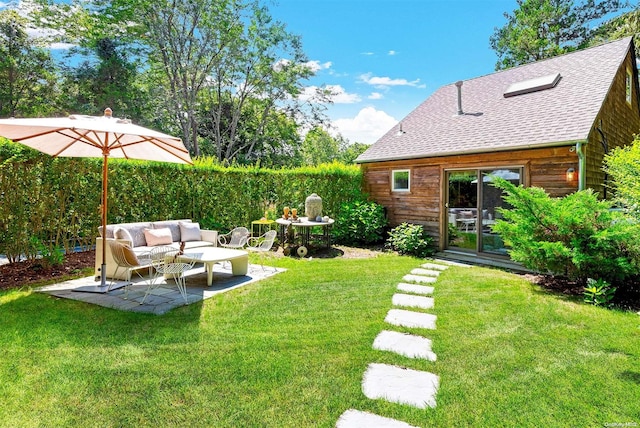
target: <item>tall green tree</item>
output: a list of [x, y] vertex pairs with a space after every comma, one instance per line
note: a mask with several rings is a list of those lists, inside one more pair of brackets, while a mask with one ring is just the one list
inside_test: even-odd
[[339, 159], [339, 142], [335, 139], [325, 130], [319, 127], [316, 127], [308, 132], [306, 135], [302, 145], [302, 153], [304, 165], [318, 165], [324, 163], [329, 163]]
[[[144, 80], [151, 101], [149, 111], [151, 124], [161, 122], [163, 131], [179, 133], [192, 154], [201, 154], [200, 144], [206, 145], [209, 153], [212, 147], [218, 160], [256, 159], [267, 151], [265, 145], [270, 140], [276, 144], [275, 152], [290, 144], [295, 144], [294, 140], [279, 144], [273, 137], [274, 124], [281, 122], [283, 115], [298, 124], [324, 120], [323, 109], [318, 104], [304, 101], [302, 82], [313, 74], [302, 49], [300, 38], [288, 32], [282, 23], [274, 21], [260, 0], [142, 0], [78, 0], [73, 6], [57, 4], [50, 20], [56, 23], [56, 29], [64, 29], [67, 37], [85, 41], [80, 43], [107, 37], [122, 41], [146, 63]], [[252, 112], [253, 139], [249, 139], [241, 122]], [[320, 89], [318, 97], [329, 95]]]
[[[314, 123], [321, 120], [321, 110], [317, 104], [306, 104], [299, 96], [303, 90], [302, 82], [313, 75], [312, 69], [305, 64], [308, 60], [302, 49], [300, 38], [286, 31], [285, 25], [273, 20], [267, 9], [255, 3], [251, 8], [247, 24], [233, 42], [226, 47], [210, 76], [209, 84], [201, 91], [208, 107], [205, 120], [208, 126], [205, 132], [215, 148], [215, 155], [220, 160], [232, 160], [241, 157], [249, 160], [258, 158], [260, 154], [277, 151], [289, 145], [293, 140], [286, 142], [271, 139], [276, 124], [288, 122], [283, 116], [296, 122], [301, 122], [308, 118]], [[270, 139], [274, 150], [269, 150], [266, 146]], [[252, 133], [246, 133], [248, 121], [250, 125]]]
[[356, 142], [352, 143], [340, 135], [337, 138], [340, 147], [338, 159], [341, 162], [345, 164], [350, 164], [354, 162], [356, 158], [366, 150], [370, 145], [368, 144]]
[[518, 7], [512, 14], [504, 13], [507, 23], [502, 27], [496, 29], [490, 39], [491, 48], [496, 51], [499, 59], [496, 65], [496, 70], [504, 69], [536, 61], [572, 51], [586, 46], [595, 33], [592, 28], [594, 23], [611, 13], [619, 10], [627, 5], [626, 1], [618, 0], [585, 0], [578, 4], [571, 0], [517, 0]]
[[70, 68], [65, 74], [62, 93], [65, 109], [71, 112], [90, 114], [101, 114], [106, 107], [110, 107], [118, 117], [126, 116], [140, 119], [139, 107], [140, 103], [136, 80], [137, 72], [135, 64], [129, 60], [126, 51], [121, 42], [107, 38], [96, 40], [91, 49], [85, 49], [90, 57], [75, 67]]
[[[231, 104], [233, 100], [227, 100], [220, 103], [208, 98], [201, 102], [199, 114], [201, 118], [200, 130], [202, 154], [212, 156], [224, 163], [259, 164], [266, 167], [297, 166], [301, 164], [301, 140], [298, 130], [298, 124], [282, 110], [270, 108], [265, 116], [265, 104], [269, 105], [272, 101], [254, 97], [245, 99], [241, 111], [236, 110], [236, 106]], [[232, 136], [232, 143], [226, 146], [225, 141]], [[212, 110], [218, 111], [218, 117], [211, 114]], [[227, 148], [231, 149], [228, 155], [220, 156], [227, 152]]]
[[594, 36], [591, 42], [592, 45], [611, 40], [614, 40], [633, 35], [636, 53], [635, 53], [636, 57], [640, 57], [640, 4], [634, 9], [619, 16], [613, 18], [605, 22], [596, 29]]
[[56, 68], [49, 52], [44, 48], [42, 41], [29, 37], [26, 31], [28, 21], [13, 10], [1, 10], [0, 15], [0, 117], [7, 117], [44, 115], [56, 110], [55, 103], [51, 102], [55, 93], [56, 79]]

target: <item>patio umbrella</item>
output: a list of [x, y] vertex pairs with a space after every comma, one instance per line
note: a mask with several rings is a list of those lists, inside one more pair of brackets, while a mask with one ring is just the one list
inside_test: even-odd
[[[103, 117], [76, 115], [54, 118], [0, 119], [0, 136], [4, 137], [56, 157], [102, 157], [102, 194], [101, 217], [102, 231], [106, 229], [107, 217], [108, 158], [120, 158], [192, 164], [190, 156], [181, 139], [133, 124], [129, 120], [112, 117], [112, 109], [106, 108]], [[94, 291], [106, 291], [106, 240], [102, 239], [102, 258], [100, 287]]]

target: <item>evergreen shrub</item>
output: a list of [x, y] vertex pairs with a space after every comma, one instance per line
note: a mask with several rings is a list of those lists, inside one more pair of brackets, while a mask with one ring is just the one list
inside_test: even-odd
[[374, 202], [355, 201], [343, 204], [340, 210], [333, 227], [332, 232], [335, 242], [347, 245], [368, 245], [382, 242], [384, 238], [385, 229], [388, 223], [384, 207]]
[[592, 190], [579, 191], [562, 198], [552, 198], [541, 188], [516, 186], [506, 180], [495, 178], [494, 185], [505, 191], [504, 199], [512, 208], [499, 210], [504, 218], [497, 221], [493, 230], [499, 234], [508, 246], [511, 258], [536, 271], [567, 276], [586, 286], [587, 278], [601, 279], [612, 284], [624, 284], [637, 273], [640, 266], [640, 224], [634, 219], [611, 209], [613, 203], [599, 199]]
[[[267, 211], [272, 220], [281, 215], [284, 206], [295, 207], [303, 214], [305, 199], [313, 192], [323, 197], [323, 214], [335, 218], [344, 202], [366, 199], [362, 192], [362, 174], [357, 166], [334, 163], [312, 167], [274, 170], [250, 166], [223, 166], [211, 158], [195, 159], [193, 165], [114, 159], [109, 162], [107, 221], [111, 224], [117, 223], [188, 218], [201, 223], [202, 227], [216, 230], [225, 233], [237, 226], [250, 227], [252, 221], [260, 219]], [[101, 160], [90, 158], [54, 158], [23, 146], [0, 138], [0, 254], [5, 254], [11, 262], [33, 252], [32, 244], [34, 237], [47, 246], [50, 253], [59, 248], [67, 252], [79, 247], [88, 248], [94, 245], [100, 223], [101, 182]]]

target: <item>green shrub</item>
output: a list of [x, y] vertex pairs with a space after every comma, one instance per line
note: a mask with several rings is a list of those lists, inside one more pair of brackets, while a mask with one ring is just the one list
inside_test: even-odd
[[611, 306], [615, 293], [617, 287], [612, 287], [609, 283], [601, 279], [595, 280], [589, 277], [587, 284], [584, 288], [584, 302], [597, 306]]
[[64, 251], [58, 247], [51, 247], [44, 244], [41, 240], [34, 236], [29, 238], [30, 246], [32, 250], [31, 254], [27, 255], [34, 259], [40, 257], [42, 265], [46, 267], [59, 266], [64, 263]]
[[340, 210], [333, 227], [332, 232], [335, 242], [348, 245], [371, 244], [382, 242], [384, 238], [384, 233], [388, 222], [383, 206], [373, 202], [367, 202], [358, 201], [343, 204]]
[[608, 173], [612, 180], [611, 184], [615, 192], [616, 200], [629, 210], [628, 211], [640, 219], [640, 180], [637, 178], [640, 177], [640, 137], [638, 135], [631, 146], [616, 148], [604, 158], [604, 171]]
[[509, 252], [512, 259], [521, 263], [526, 267], [534, 270], [567, 276], [585, 285], [587, 278], [600, 278], [611, 283], [622, 283], [636, 273], [640, 264], [640, 244], [637, 238], [640, 234], [640, 224], [624, 213], [612, 211], [610, 202], [599, 200], [591, 190], [577, 192], [562, 198], [552, 198], [540, 188], [517, 187], [505, 180], [496, 179], [493, 184], [505, 191], [504, 199], [513, 208], [500, 210], [505, 220], [498, 220], [493, 228], [510, 248]]
[[434, 253], [433, 242], [432, 238], [426, 234], [425, 229], [420, 225], [407, 223], [403, 223], [398, 226], [389, 232], [389, 237], [387, 241], [387, 246], [401, 254], [413, 255], [419, 257], [426, 257]]
[[[283, 206], [297, 208], [303, 214], [305, 199], [313, 192], [323, 197], [323, 214], [335, 218], [344, 202], [365, 199], [362, 190], [362, 172], [358, 166], [335, 163], [303, 168], [266, 169], [255, 166], [222, 166], [210, 158], [198, 158], [192, 166], [167, 163], [114, 159], [109, 162], [109, 175], [107, 223], [115, 223], [189, 218], [201, 223], [203, 228], [228, 231], [237, 226], [250, 227], [251, 223], [269, 212], [269, 218], [274, 219], [282, 215]], [[78, 247], [89, 248], [94, 245], [100, 222], [102, 159], [66, 158], [55, 158], [0, 138], [0, 254], [6, 255], [10, 261], [18, 261], [21, 256], [32, 252], [29, 241], [31, 235], [68, 253]]]

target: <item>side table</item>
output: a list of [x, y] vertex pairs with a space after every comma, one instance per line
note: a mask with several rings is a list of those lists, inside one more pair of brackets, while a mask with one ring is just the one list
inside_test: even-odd
[[[276, 222], [273, 220], [262, 219], [256, 220], [251, 222], [251, 236], [254, 237], [260, 236], [267, 232], [267, 231], [272, 229], [272, 225]], [[257, 235], [255, 231], [257, 226]]]

